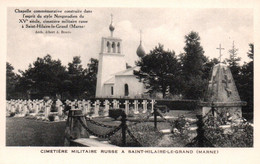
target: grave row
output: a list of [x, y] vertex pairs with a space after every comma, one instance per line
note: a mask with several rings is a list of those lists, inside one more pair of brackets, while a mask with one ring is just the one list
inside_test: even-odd
[[124, 102], [115, 99], [112, 101], [106, 100], [102, 101], [98, 100], [93, 101], [87, 100], [75, 100], [73, 101], [67, 100], [63, 103], [59, 99], [55, 101], [55, 105], [51, 99], [47, 101], [41, 100], [23, 100], [17, 99], [19, 100], [6, 100], [6, 106], [7, 114], [16, 113], [17, 115], [24, 116], [31, 114], [36, 115], [42, 113], [46, 119], [51, 115], [56, 115], [60, 117], [65, 114], [63, 113], [65, 106], [69, 106], [73, 110], [81, 110], [84, 115], [87, 115], [92, 112], [92, 117], [99, 117], [99, 112], [102, 108], [103, 116], [108, 116], [109, 109], [116, 109], [123, 108], [127, 116], [130, 112], [131, 109], [134, 114], [142, 113], [146, 113], [150, 109], [152, 113], [154, 109], [155, 100], [124, 100]]

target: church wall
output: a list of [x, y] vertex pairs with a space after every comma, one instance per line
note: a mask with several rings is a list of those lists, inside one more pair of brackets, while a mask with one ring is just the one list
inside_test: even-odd
[[103, 92], [102, 97], [112, 97], [115, 95], [112, 95], [111, 91], [111, 87], [113, 87], [113, 93], [114, 91], [114, 85], [112, 84], [105, 84], [103, 87]]
[[97, 84], [96, 97], [104, 97], [103, 94], [105, 94], [103, 90], [104, 83], [112, 77], [111, 75], [112, 75], [118, 72], [122, 71], [126, 69], [126, 63], [123, 55], [119, 54], [100, 54], [99, 61], [100, 61], [98, 69], [98, 75]]
[[136, 77], [132, 75], [127, 75], [129, 76], [116, 76], [115, 79], [114, 92], [115, 90], [115, 97], [125, 97], [125, 84], [128, 84], [129, 96], [126, 97], [134, 98], [136, 96], [141, 96], [142, 93], [143, 95], [144, 89], [144, 84], [140, 82], [139, 81]]

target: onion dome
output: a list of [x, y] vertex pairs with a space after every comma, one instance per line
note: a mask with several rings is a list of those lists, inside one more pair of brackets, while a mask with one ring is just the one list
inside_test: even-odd
[[113, 32], [115, 28], [113, 24], [113, 23], [112, 21], [109, 27], [109, 29], [112, 33]]
[[111, 37], [113, 37], [113, 32], [115, 29], [114, 25], [113, 24], [113, 15], [111, 13], [111, 24], [109, 25], [109, 29], [111, 33]]
[[140, 58], [144, 57], [146, 53], [145, 52], [143, 45], [142, 47], [142, 43], [140, 40], [140, 45], [138, 47], [136, 52], [137, 54]]
[[146, 54], [143, 46], [142, 45], [142, 32], [140, 29], [140, 45], [138, 47], [136, 52], [139, 57], [141, 58], [145, 56]]

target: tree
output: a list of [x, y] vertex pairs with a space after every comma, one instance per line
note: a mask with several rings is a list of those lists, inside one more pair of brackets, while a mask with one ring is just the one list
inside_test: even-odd
[[254, 101], [254, 80], [254, 65], [253, 61], [254, 55], [254, 44], [250, 43], [249, 46], [248, 57], [252, 60], [249, 62], [244, 64], [240, 70], [241, 70], [238, 82], [237, 83], [238, 92], [239, 92], [241, 99], [242, 100], [247, 102], [246, 111], [253, 111]]
[[18, 87], [22, 92], [27, 93], [30, 95], [34, 95], [35, 96], [31, 98], [41, 98], [46, 95], [53, 96], [53, 97], [57, 95], [62, 93], [62, 83], [66, 78], [66, 71], [65, 67], [61, 65], [61, 61], [59, 60], [53, 60], [51, 56], [49, 55], [44, 56], [46, 57], [40, 58], [38, 56], [37, 60], [33, 63], [33, 66], [30, 64], [28, 69], [24, 71], [19, 72], [23, 75], [20, 79]]
[[[91, 58], [87, 68], [85, 70], [82, 66], [80, 56], [74, 56], [72, 62], [68, 63], [68, 68], [62, 65], [60, 60], [53, 60], [50, 55], [46, 55], [45, 57], [41, 58], [38, 57], [36, 61], [29, 65], [28, 69], [24, 71], [18, 71], [21, 73], [21, 77], [18, 78], [15, 89], [16, 92], [20, 92], [28, 98], [43, 98], [43, 96], [49, 96], [54, 97], [58, 96], [63, 99], [70, 99], [81, 98], [87, 96], [93, 96], [95, 93], [97, 74], [98, 64], [98, 60]], [[7, 76], [7, 80], [8, 88], [14, 88], [10, 80], [15, 78], [12, 77], [18, 76], [13, 74], [13, 67], [7, 62]], [[6, 89], [9, 91], [11, 89]]]
[[86, 74], [85, 80], [86, 84], [86, 91], [87, 96], [92, 97], [96, 96], [95, 95], [96, 87], [97, 78], [98, 64], [98, 60], [94, 58], [91, 58], [90, 61], [91, 62], [86, 65], [89, 67], [85, 70]]
[[203, 47], [200, 44], [200, 38], [198, 33], [193, 31], [192, 31], [187, 35], [185, 37], [185, 43], [184, 52], [181, 56], [180, 61], [181, 59], [182, 71], [182, 77], [184, 85], [183, 92], [185, 98], [192, 99], [198, 99], [202, 98], [207, 86], [207, 80], [203, 77], [204, 67], [205, 69], [204, 64], [206, 63], [207, 59], [204, 55]]
[[196, 32], [191, 31], [188, 35], [185, 36], [185, 40], [184, 55], [182, 61], [182, 65], [183, 65], [182, 69], [183, 73], [188, 80], [191, 75], [201, 76], [203, 73], [203, 65], [207, 60], [207, 59], [204, 55], [204, 51], [202, 46], [200, 44], [200, 38], [198, 33]]
[[80, 56], [74, 56], [72, 62], [68, 63], [68, 74], [69, 76], [67, 80], [71, 83], [68, 88], [69, 90], [70, 95], [74, 98], [78, 98], [85, 92], [84, 79], [84, 69], [82, 67]]
[[239, 57], [237, 57], [238, 50], [235, 46], [234, 41], [233, 44], [232, 49], [229, 50], [229, 57], [230, 58], [226, 59], [226, 63], [227, 63], [232, 73], [233, 77], [236, 83], [237, 82], [239, 81], [239, 77], [240, 67], [238, 62], [242, 59]]
[[249, 58], [252, 60], [253, 60], [254, 56], [254, 44], [252, 43], [249, 44], [250, 49], [248, 53], [247, 53]]
[[164, 98], [166, 95], [168, 90], [169, 91], [176, 92], [173, 87], [175, 87], [174, 84], [178, 85], [177, 84], [177, 78], [179, 71], [179, 67], [178, 62], [175, 55], [175, 52], [170, 50], [166, 51], [164, 50], [163, 45], [160, 44], [154, 48], [149, 54], [141, 58], [140, 59], [136, 64], [136, 65], [140, 67], [140, 70], [134, 72], [138, 79], [143, 82], [145, 86], [149, 93], [156, 91], [162, 92]]
[[215, 65], [219, 63], [220, 62], [219, 59], [216, 58], [210, 59], [207, 58], [207, 60], [205, 64], [204, 65], [204, 72], [202, 78], [205, 79], [210, 80], [212, 72], [212, 70], [214, 66]]
[[68, 63], [68, 73], [71, 75], [81, 75], [83, 72], [83, 68], [82, 68], [80, 56], [74, 56], [73, 59], [74, 60], [70, 63]]
[[74, 56], [72, 62], [68, 64], [68, 72], [69, 76], [67, 80], [64, 81], [64, 85], [67, 90], [68, 91], [70, 96], [68, 97], [74, 98], [93, 97], [95, 94], [96, 86], [97, 74], [98, 64], [98, 60], [93, 58], [90, 59], [90, 63], [87, 64], [88, 67], [85, 70], [82, 66], [80, 56]]
[[14, 68], [10, 63], [6, 62], [6, 98], [8, 99], [15, 98], [16, 91], [16, 87], [19, 79], [19, 75], [15, 73], [14, 72]]

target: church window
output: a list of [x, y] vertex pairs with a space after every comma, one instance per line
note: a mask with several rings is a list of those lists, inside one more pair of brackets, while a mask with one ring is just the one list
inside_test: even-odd
[[120, 53], [120, 43], [118, 43], [117, 46], [117, 52]]
[[125, 92], [125, 96], [128, 96], [129, 94], [129, 89], [128, 84], [125, 84], [124, 86]]
[[111, 86], [111, 95], [113, 95], [114, 91], [113, 86]]
[[113, 53], [116, 53], [116, 46], [114, 41], [112, 44]]
[[107, 52], [110, 53], [111, 51], [111, 46], [110, 42], [107, 42]]

